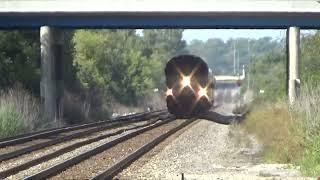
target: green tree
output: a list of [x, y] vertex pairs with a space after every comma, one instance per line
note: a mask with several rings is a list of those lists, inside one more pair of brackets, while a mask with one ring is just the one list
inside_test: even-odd
[[149, 29], [147, 30], [143, 30], [143, 34], [142, 39], [143, 44], [142, 48], [143, 56], [152, 61], [153, 70], [152, 77], [155, 83], [155, 87], [161, 89], [165, 81], [164, 74], [164, 68], [167, 61], [174, 56], [180, 54], [185, 54], [189, 52], [186, 49], [186, 42], [182, 39], [183, 33], [182, 29]]
[[105, 97], [113, 97], [121, 103], [130, 104], [135, 104], [138, 98], [143, 96], [146, 92], [146, 90], [151, 89], [154, 87], [153, 73], [155, 69], [156, 60], [150, 59], [149, 60], [143, 55], [142, 48], [143, 44], [141, 40], [136, 34], [134, 30], [80, 30], [75, 33], [73, 40], [75, 45], [74, 64], [78, 70], [77, 75], [83, 86], [89, 89], [100, 88], [104, 93]]
[[301, 69], [302, 83], [309, 83], [313, 85], [315, 85], [319, 84], [320, 80], [320, 53], [319, 49], [320, 45], [320, 31], [316, 31], [316, 33], [314, 34], [310, 34], [302, 38], [301, 51]]
[[259, 90], [264, 90], [264, 94], [259, 95], [269, 100], [274, 100], [280, 97], [284, 97], [286, 92], [286, 58], [285, 53], [271, 53], [269, 54], [254, 60], [250, 67], [251, 71], [252, 82], [253, 86], [254, 92], [259, 93]]
[[[215, 74], [233, 74], [234, 46], [236, 51], [236, 59], [239, 55], [239, 62], [240, 70], [242, 65], [248, 65], [250, 57], [257, 57], [254, 59], [258, 59], [270, 53], [281, 53], [283, 44], [277, 40], [273, 40], [269, 37], [265, 37], [256, 40], [254, 39], [243, 38], [231, 39], [225, 42], [220, 39], [216, 38], [209, 39], [205, 42], [198, 40], [193, 40], [187, 47], [191, 54], [195, 54], [205, 59], [209, 67], [213, 70]], [[250, 47], [250, 56], [248, 53], [248, 44]]]

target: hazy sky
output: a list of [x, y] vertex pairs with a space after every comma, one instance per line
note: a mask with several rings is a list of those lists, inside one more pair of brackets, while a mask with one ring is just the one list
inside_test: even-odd
[[185, 39], [188, 43], [195, 39], [201, 40], [205, 41], [210, 38], [219, 38], [225, 41], [231, 38], [236, 38], [241, 37], [252, 38], [256, 39], [267, 36], [274, 38], [274, 39], [283, 38], [285, 37], [285, 30], [245, 30], [225, 29], [213, 29], [215, 30], [207, 29], [189, 29], [184, 31], [183, 35], [183, 39]]

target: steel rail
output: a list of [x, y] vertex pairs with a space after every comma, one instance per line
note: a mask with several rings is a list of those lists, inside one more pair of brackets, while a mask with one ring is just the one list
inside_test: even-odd
[[165, 110], [158, 110], [160, 111], [145, 112], [124, 116], [118, 117], [112, 120], [106, 121], [102, 121], [84, 124], [71, 126], [59, 128], [55, 128], [32, 133], [23, 134], [12, 137], [4, 138], [0, 140], [0, 148], [6, 147], [7, 146], [14, 145], [27, 142], [36, 139], [43, 137], [47, 137], [51, 135], [54, 135], [58, 133], [62, 133], [77, 130], [84, 128], [88, 128], [97, 126], [105, 124], [112, 123], [120, 121], [127, 121], [135, 118], [139, 118], [145, 116], [156, 113], [160, 114], [165, 112]]
[[118, 138], [109, 142], [103, 144], [95, 148], [81, 154], [77, 156], [62, 162], [44, 170], [25, 178], [27, 180], [40, 179], [44, 179], [54, 175], [74, 165], [91, 157], [108, 149], [118, 144], [134, 137], [140, 134], [155, 128], [170, 122], [171, 121], [176, 118], [170, 117], [165, 120], [161, 122], [141, 129]]
[[150, 118], [151, 117], [142, 117], [140, 118], [135, 118], [134, 120], [126, 121], [119, 121], [101, 126], [95, 127], [88, 130], [83, 131], [61, 137], [55, 138], [55, 139], [44, 142], [26, 147], [18, 150], [2, 154], [0, 154], [0, 162], [6, 160], [17, 157], [18, 156], [37, 150], [50, 146], [66, 141], [76, 138], [84, 137], [84, 136], [109, 129], [118, 127], [137, 122], [144, 121]]
[[13, 175], [19, 172], [29, 168], [45, 161], [47, 161], [63, 154], [71, 151], [82, 146], [107, 138], [113, 136], [117, 135], [129, 130], [132, 130], [148, 126], [157, 122], [159, 119], [155, 120], [152, 120], [154, 121], [142, 125], [129, 128], [121, 129], [115, 132], [110, 133], [103, 135], [98, 136], [93, 138], [67, 146], [63, 148], [48, 154], [24, 163], [20, 164], [19, 165], [5, 170], [0, 172], [0, 179], [3, 179], [11, 175]]
[[174, 128], [163, 134], [152, 140], [152, 141], [145, 144], [141, 147], [135, 151], [131, 153], [116, 163], [99, 174], [92, 178], [92, 180], [101, 180], [110, 179], [124, 168], [149, 151], [161, 142], [163, 141], [170, 136], [175, 133], [179, 130], [185, 127], [190, 124], [194, 120], [187, 121]]

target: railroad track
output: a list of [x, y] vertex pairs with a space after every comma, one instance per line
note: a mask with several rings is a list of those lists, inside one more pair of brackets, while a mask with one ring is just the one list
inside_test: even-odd
[[[112, 170], [106, 170], [106, 165], [95, 166], [97, 168], [102, 168], [96, 173], [88, 172], [88, 175], [83, 174], [82, 180], [84, 177], [91, 178], [97, 175], [97, 179], [111, 176], [140, 155], [157, 144], [175, 131], [187, 125], [190, 121], [184, 122], [185, 120], [178, 121], [164, 111], [157, 111], [150, 113], [144, 113], [132, 116], [118, 118], [111, 122], [105, 123], [100, 122], [93, 125], [94, 123], [84, 125], [69, 127], [68, 131], [63, 128], [55, 129], [27, 135], [4, 139], [1, 143], [10, 141], [15, 142], [0, 149], [3, 153], [0, 154], [0, 179], [4, 178], [13, 179], [39, 179], [51, 177], [56, 178], [69, 178], [73, 179], [76, 177], [61, 173], [63, 170], [72, 174], [74, 167], [83, 166], [82, 171], [88, 169], [82, 164], [104, 154], [110, 154], [115, 148], [126, 147], [119, 153], [113, 153], [114, 157], [113, 160], [119, 160], [121, 153], [126, 152], [128, 157], [116, 163]], [[148, 145], [138, 141], [143, 148], [135, 153], [134, 149], [139, 149], [130, 145], [130, 141], [134, 141], [142, 137], [141, 139], [156, 140]], [[61, 133], [57, 135], [51, 135], [51, 131], [57, 131]], [[106, 162], [103, 157], [97, 159]], [[168, 132], [163, 135], [159, 135], [163, 132]], [[43, 140], [46, 135], [48, 140]], [[107, 166], [115, 162], [109, 162]], [[18, 142], [14, 141], [18, 138]], [[176, 130], [169, 130], [170, 128]]]
[[114, 120], [108, 121], [104, 121], [93, 123], [84, 124], [80, 125], [49, 130], [32, 134], [29, 134], [25, 136], [20, 136], [0, 142], [0, 162], [19, 156], [50, 146], [70, 140], [87, 136], [94, 133], [118, 127], [124, 126], [129, 124], [143, 121], [166, 114], [166, 111], [156, 111], [154, 112], [144, 113], [118, 118]]
[[2, 179], [29, 168], [42, 162], [51, 159], [60, 155], [78, 148], [85, 145], [96, 142], [100, 140], [120, 134], [126, 131], [130, 131], [147, 126], [167, 117], [168, 115], [166, 111], [154, 111], [152, 112], [142, 113], [121, 117], [108, 121], [104, 121], [73, 126], [48, 130], [9, 138], [2, 139], [0, 142], [0, 179]]
[[46, 130], [30, 133], [23, 134], [11, 137], [4, 138], [0, 139], [0, 148], [2, 148], [8, 146], [22, 143], [30, 141], [35, 139], [66, 132], [73, 131], [86, 128], [96, 127], [101, 125], [115, 123], [120, 122], [124, 122], [137, 118], [151, 118], [149, 117], [160, 115], [165, 113], [167, 111], [163, 110], [159, 110], [159, 111], [146, 112], [133, 114], [134, 115], [121, 116], [108, 121], [102, 121], [90, 123], [80, 124], [81, 125], [70, 126], [59, 128], [57, 128]]

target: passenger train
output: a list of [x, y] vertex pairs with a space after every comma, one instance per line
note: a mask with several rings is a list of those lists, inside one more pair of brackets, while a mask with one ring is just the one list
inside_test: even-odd
[[180, 55], [174, 57], [168, 61], [165, 68], [166, 84], [166, 93], [165, 93], [168, 111], [178, 117], [188, 118], [197, 116], [207, 112], [212, 107], [214, 100], [214, 93], [215, 79], [213, 74], [204, 60], [197, 56], [193, 55]]

